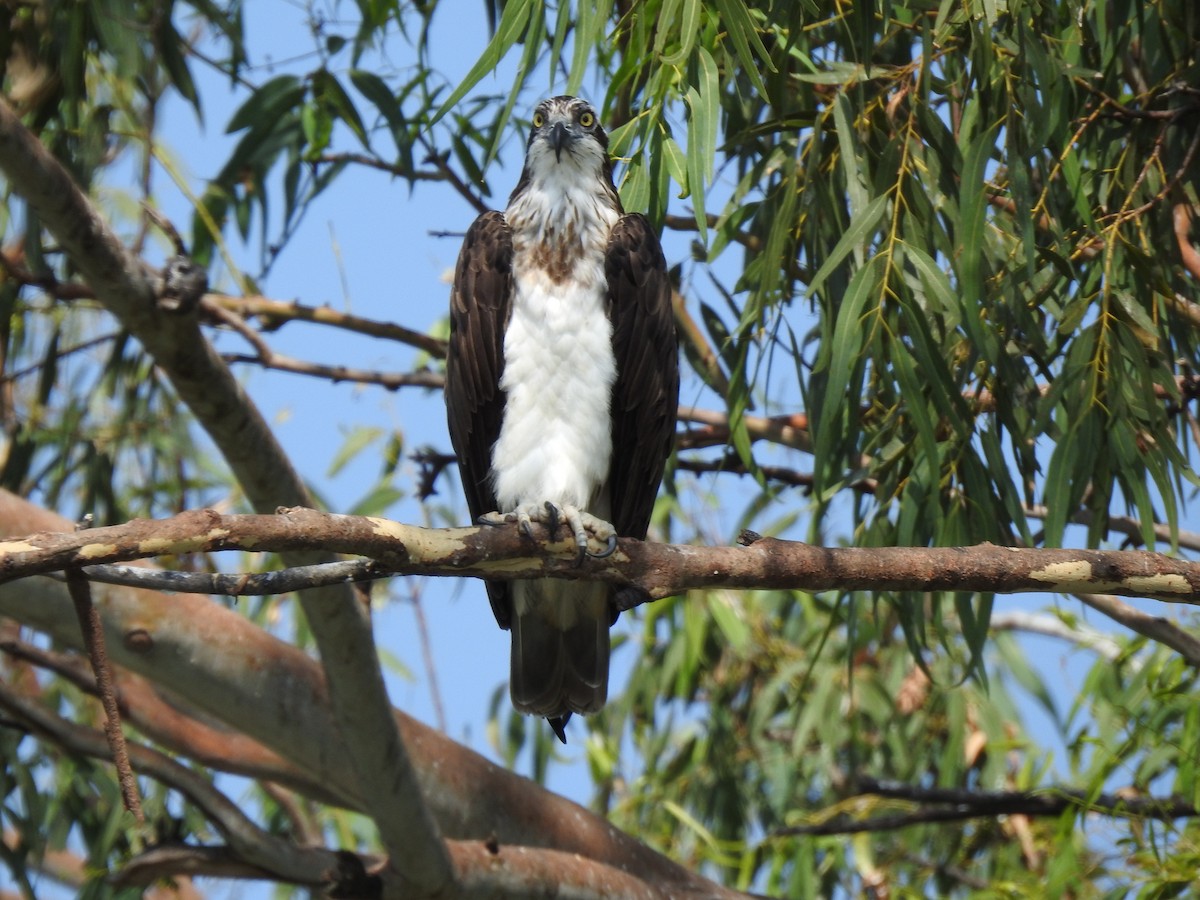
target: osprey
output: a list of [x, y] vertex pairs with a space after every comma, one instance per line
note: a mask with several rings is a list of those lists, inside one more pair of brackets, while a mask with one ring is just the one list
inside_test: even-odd
[[[644, 540], [674, 433], [678, 394], [678, 361], [668, 276], [661, 247], [645, 216], [625, 213], [613, 183], [607, 136], [590, 104], [580, 99], [562, 95], [541, 102], [534, 111], [523, 171], [505, 211], [480, 214], [466, 234], [453, 282], [445, 391], [450, 432], [470, 513], [482, 523], [517, 522], [527, 536], [535, 520], [555, 534], [562, 523], [570, 530], [582, 561], [590, 534], [613, 551], [617, 534]], [[497, 624], [512, 632], [510, 693], [517, 711], [547, 718], [561, 741], [569, 715], [597, 712], [606, 701], [610, 645], [609, 629], [619, 613], [617, 592], [607, 584], [541, 579], [486, 583]]]

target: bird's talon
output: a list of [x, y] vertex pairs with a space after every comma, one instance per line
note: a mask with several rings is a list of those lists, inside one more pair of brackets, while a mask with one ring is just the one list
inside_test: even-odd
[[547, 526], [551, 539], [554, 539], [557, 533], [560, 519], [560, 508], [552, 501], [546, 501], [544, 505], [547, 512]]
[[597, 553], [593, 553], [589, 550], [586, 554], [594, 559], [604, 559], [609, 557], [616, 551], [618, 543], [617, 535], [613, 534], [607, 538], [605, 549]]

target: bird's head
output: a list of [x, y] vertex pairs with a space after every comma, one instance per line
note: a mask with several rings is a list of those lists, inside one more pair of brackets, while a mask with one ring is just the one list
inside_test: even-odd
[[543, 101], [536, 106], [532, 118], [532, 128], [527, 146], [526, 168], [533, 174], [549, 174], [555, 167], [565, 165], [591, 172], [598, 172], [609, 168], [608, 138], [593, 107], [584, 100], [569, 96], [557, 96]]

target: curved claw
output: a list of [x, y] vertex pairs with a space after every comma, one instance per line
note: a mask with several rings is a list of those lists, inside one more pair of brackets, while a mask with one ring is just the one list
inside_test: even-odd
[[560, 508], [552, 501], [546, 501], [544, 505], [547, 512], [548, 521], [546, 523], [550, 537], [554, 539], [557, 534], [560, 520]]
[[604, 550], [594, 553], [588, 550], [586, 555], [594, 559], [604, 559], [609, 557], [616, 551], [618, 543], [617, 535], [614, 534], [609, 536]]
[[[506, 519], [502, 517], [500, 513], [485, 513], [475, 518], [475, 524], [481, 526], [496, 527], [500, 527], [508, 523]], [[491, 518], [494, 516], [501, 516], [498, 518]]]

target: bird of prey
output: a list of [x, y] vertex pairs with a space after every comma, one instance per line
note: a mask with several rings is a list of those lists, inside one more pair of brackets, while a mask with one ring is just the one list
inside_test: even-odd
[[[678, 359], [668, 274], [659, 242], [645, 216], [625, 212], [613, 183], [607, 136], [592, 106], [582, 99], [562, 95], [542, 101], [534, 110], [522, 174], [504, 212], [486, 211], [469, 227], [458, 259], [451, 297], [451, 327], [445, 387], [449, 429], [471, 515], [484, 523], [518, 522], [526, 536], [537, 521], [554, 533], [563, 524], [574, 538], [581, 559], [589, 550], [589, 536], [612, 550], [617, 535], [644, 539], [673, 438], [678, 396]], [[547, 718], [561, 741], [569, 715], [597, 712], [606, 702], [611, 628], [623, 598], [605, 583], [539, 579], [486, 584], [499, 627], [512, 631], [510, 694], [517, 711]]]

